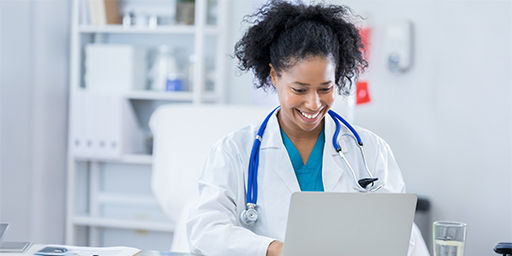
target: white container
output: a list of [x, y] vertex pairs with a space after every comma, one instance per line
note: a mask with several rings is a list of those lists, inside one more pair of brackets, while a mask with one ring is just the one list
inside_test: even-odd
[[126, 92], [134, 90], [141, 90], [145, 89], [146, 79], [146, 49], [130, 45], [100, 44], [90, 44], [86, 46], [85, 67], [85, 78], [86, 88], [92, 92]]

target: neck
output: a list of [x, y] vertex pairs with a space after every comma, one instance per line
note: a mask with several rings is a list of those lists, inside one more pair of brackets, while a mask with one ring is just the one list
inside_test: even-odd
[[278, 122], [280, 127], [290, 139], [290, 140], [294, 141], [301, 140], [317, 140], [319, 136], [323, 129], [325, 120], [322, 120], [320, 125], [317, 126], [317, 127], [310, 131], [305, 131], [300, 128], [301, 127], [295, 126], [293, 122], [284, 120], [283, 119], [280, 114], [282, 113], [278, 112], [277, 115]]

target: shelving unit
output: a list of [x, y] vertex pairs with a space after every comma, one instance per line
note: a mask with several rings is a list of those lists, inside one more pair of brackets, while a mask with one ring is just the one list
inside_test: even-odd
[[127, 154], [116, 158], [108, 157], [87, 157], [75, 156], [74, 159], [76, 161], [82, 161], [84, 162], [93, 161], [105, 163], [113, 163], [130, 164], [147, 165], [151, 165], [153, 160], [151, 155], [149, 154]]
[[[125, 93], [124, 95], [127, 99], [136, 100], [154, 100], [173, 101], [192, 102], [194, 99], [194, 94], [191, 92], [166, 92], [144, 91], [132, 91], [134, 92]], [[205, 102], [217, 101], [218, 97], [212, 93], [204, 93], [202, 96], [202, 101]]]
[[[85, 34], [92, 34], [105, 33], [112, 34], [116, 33], [121, 34], [186, 34], [193, 35], [195, 32], [195, 27], [190, 25], [184, 25], [164, 26], [153, 28], [127, 27], [120, 25], [112, 25], [98, 26], [84, 25], [79, 27], [79, 32]], [[216, 35], [219, 31], [217, 27], [209, 25], [204, 27], [204, 35]]]
[[[226, 34], [227, 0], [195, 0], [195, 25], [161, 25], [153, 28], [149, 27], [114, 25], [95, 26], [81, 23], [85, 0], [73, 0], [71, 25], [69, 138], [67, 185], [66, 244], [101, 246], [116, 245], [109, 242], [113, 234], [122, 237], [124, 245], [142, 248], [168, 249], [172, 240], [173, 224], [168, 221], [151, 193], [150, 184], [152, 162], [153, 158], [149, 150], [103, 154], [96, 152], [84, 153], [74, 149], [78, 146], [89, 146], [90, 142], [86, 140], [81, 141], [76, 138], [80, 132], [112, 125], [113, 120], [94, 121], [91, 125], [77, 126], [76, 122], [85, 116], [78, 110], [81, 105], [80, 97], [97, 93], [88, 88], [86, 80], [86, 54], [85, 47], [90, 44], [126, 44], [153, 50], [162, 45], [176, 46], [186, 54], [195, 56], [191, 70], [193, 74], [189, 89], [182, 91], [165, 91], [137, 90], [109, 92], [109, 97], [113, 97], [135, 116], [137, 127], [127, 127], [117, 124], [124, 129], [137, 129], [149, 137], [148, 121], [151, 114], [159, 105], [176, 103], [185, 104], [222, 103], [224, 99], [225, 69], [227, 59]], [[217, 10], [216, 24], [207, 24], [206, 19], [208, 5], [216, 2]], [[162, 4], [164, 0], [150, 1], [120, 0], [121, 9], [132, 3], [148, 5]], [[140, 244], [140, 241], [161, 241], [157, 244]], [[210, 71], [214, 76], [205, 73], [212, 68], [215, 72]], [[133, 238], [132, 243], [127, 238]]]

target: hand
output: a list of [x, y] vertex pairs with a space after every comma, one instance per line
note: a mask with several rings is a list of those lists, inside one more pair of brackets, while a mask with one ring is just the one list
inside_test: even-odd
[[282, 254], [283, 243], [279, 241], [275, 240], [270, 243], [268, 248], [267, 251], [266, 255], [269, 256], [281, 256]]

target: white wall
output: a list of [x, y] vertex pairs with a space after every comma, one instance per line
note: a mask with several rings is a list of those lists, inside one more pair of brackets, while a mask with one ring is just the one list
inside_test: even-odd
[[237, 67], [237, 63], [236, 58], [234, 58], [233, 48], [235, 44], [243, 35], [248, 24], [240, 24], [244, 16], [253, 12], [255, 4], [251, 1], [238, 1], [230, 1], [229, 10], [231, 14], [227, 22], [228, 26], [228, 45], [226, 54], [233, 57], [228, 58], [227, 77], [228, 85], [226, 89], [226, 96], [227, 102], [235, 104], [252, 104], [254, 101], [252, 95], [254, 91], [251, 86], [252, 82], [252, 76], [250, 73], [240, 72]]
[[[374, 103], [356, 108], [356, 118], [360, 124], [377, 132], [390, 143], [400, 164], [410, 191], [428, 196], [432, 202], [432, 216], [434, 220], [445, 219], [468, 222], [467, 256], [491, 254], [497, 241], [512, 240], [512, 188], [511, 141], [511, 68], [511, 3], [503, 1], [419, 1], [412, 3], [406, 1], [364, 1], [347, 1], [351, 6], [371, 14], [375, 31], [372, 68], [369, 77]], [[402, 76], [395, 76], [385, 71], [383, 27], [394, 19], [410, 18], [415, 23], [416, 41], [416, 62], [413, 70]]]
[[[498, 241], [512, 241], [512, 127], [511, 123], [512, 113], [511, 93], [512, 43], [511, 1], [485, 0], [462, 1], [458, 0], [387, 0], [347, 0], [338, 1], [349, 5], [358, 13], [368, 16], [373, 30], [370, 62], [371, 66], [367, 75], [370, 85], [372, 100], [370, 104], [356, 107], [355, 119], [357, 123], [374, 131], [389, 142], [402, 169], [409, 191], [430, 197], [432, 204], [432, 216], [434, 220], [456, 220], [468, 223], [467, 256], [492, 255], [492, 249]], [[393, 21], [407, 18], [414, 22], [416, 39], [415, 63], [412, 71], [400, 76], [392, 75], [385, 69], [384, 42], [385, 25]], [[251, 81], [251, 75], [231, 77], [229, 90], [231, 103], [253, 103]], [[240, 17], [252, 11], [246, 4], [234, 12]], [[241, 33], [232, 39], [233, 45], [240, 37]], [[239, 29], [239, 23], [233, 22], [234, 29]]]
[[[33, 211], [41, 214], [32, 214], [32, 240], [46, 242], [63, 242], [64, 237], [66, 165], [67, 119], [68, 78], [70, 1], [66, 0], [33, 1], [33, 17], [32, 22], [34, 42], [33, 57], [33, 76], [34, 80], [33, 87], [34, 92], [33, 103], [33, 155], [33, 174], [32, 181], [34, 185], [32, 196], [33, 204]], [[47, 230], [53, 230], [50, 234]]]
[[6, 222], [11, 224], [6, 236], [6, 240], [27, 240], [43, 243], [62, 243], [64, 236], [66, 142], [68, 53], [69, 37], [69, 0], [50, 0], [28, 1], [5, 0], [0, 2], [0, 137], [0, 222]]
[[[31, 151], [31, 110], [32, 106], [30, 84], [31, 84], [30, 73], [30, 2], [1, 1], [0, 6], [0, 36], [2, 37], [0, 67], [2, 71], [0, 86], [1, 135], [0, 154], [1, 194], [0, 203], [1, 221], [11, 223], [6, 239], [27, 239], [29, 232], [30, 209]], [[14, 19], [18, 22], [13, 23]]]

